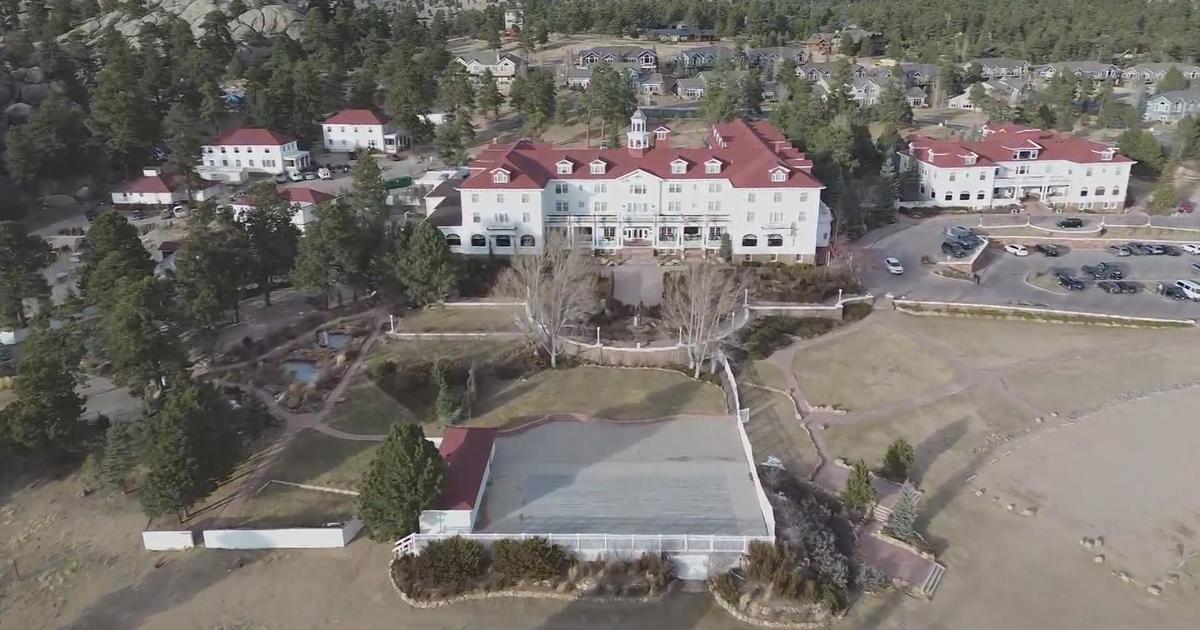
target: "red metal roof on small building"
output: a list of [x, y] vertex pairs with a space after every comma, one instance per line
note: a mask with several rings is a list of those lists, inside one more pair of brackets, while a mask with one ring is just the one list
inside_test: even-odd
[[206, 144], [212, 146], [245, 145], [254, 146], [274, 146], [283, 145], [295, 141], [295, 138], [265, 128], [237, 128], [228, 131]]
[[127, 182], [120, 187], [119, 192], [128, 193], [171, 193], [178, 189], [183, 182], [173, 175], [163, 175], [145, 175]]
[[282, 193], [289, 201], [299, 204], [318, 204], [332, 199], [336, 196], [332, 194], [316, 190], [306, 187], [285, 188]]
[[497, 432], [495, 428], [473, 428], [449, 427], [443, 433], [439, 453], [447, 465], [445, 486], [440, 494], [434, 501], [430, 509], [441, 510], [469, 510], [474, 508], [481, 489], [486, 481], [485, 476], [490, 459]]
[[345, 109], [335, 114], [324, 121], [324, 124], [365, 125], [385, 125], [389, 123], [391, 119], [387, 116], [370, 109]]
[[[1134, 160], [1115, 152], [1110, 160], [1103, 160], [1101, 156], [1107, 151], [1117, 151], [1112, 146], [1061, 132], [1043, 130], [1012, 123], [990, 123], [984, 126], [985, 137], [979, 141], [940, 140], [916, 134], [909, 137], [909, 153], [918, 160], [939, 167], [957, 167], [992, 166], [997, 163], [1015, 161], [1014, 152], [1018, 150], [1037, 150], [1037, 159], [1028, 161], [1046, 161], [1059, 160], [1083, 164], [1106, 163], [1129, 163]], [[974, 164], [968, 164], [968, 156], [975, 156]]]

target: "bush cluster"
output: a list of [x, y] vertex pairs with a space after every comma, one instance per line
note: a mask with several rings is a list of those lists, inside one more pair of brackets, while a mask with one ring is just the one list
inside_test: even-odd
[[822, 318], [798, 318], [783, 316], [769, 316], [754, 321], [741, 330], [739, 344], [750, 358], [761, 359], [790, 344], [792, 336], [808, 339], [827, 333], [837, 325], [836, 321]]
[[848, 294], [860, 293], [863, 286], [848, 268], [816, 267], [804, 264], [769, 263], [761, 266], [750, 265], [753, 270], [751, 274], [754, 295], [758, 300], [797, 303], [821, 303], [837, 297], [839, 289]]
[[492, 568], [495, 573], [506, 578], [518, 580], [523, 579], [545, 580], [560, 576], [566, 569], [569, 563], [567, 552], [562, 546], [550, 543], [546, 538], [537, 537], [524, 540], [506, 539], [496, 541], [492, 548], [493, 560]]

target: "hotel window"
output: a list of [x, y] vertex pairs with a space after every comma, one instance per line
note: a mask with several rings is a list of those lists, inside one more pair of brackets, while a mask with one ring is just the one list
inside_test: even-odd
[[1097, 187], [1094, 192], [1095, 197], [1096, 196], [1104, 196], [1105, 194], [1105, 187]]
[[977, 191], [976, 198], [978, 200], [984, 200], [986, 197], [986, 191]]
[[1029, 174], [1029, 169], [1028, 165], [1018, 165], [1016, 168], [1016, 175], [1024, 175]]
[[1093, 168], [1089, 167], [1087, 167], [1085, 172], [1085, 176], [1089, 177], [1093, 176]]
[[586, 202], [583, 200], [581, 200], [577, 202], [577, 208], [583, 210], [586, 206]]
[[564, 183], [555, 183], [555, 194], [567, 194], [568, 190], [568, 184]]
[[721, 207], [720, 201], [708, 201], [708, 212], [719, 212]]
[[599, 194], [605, 194], [607, 191], [607, 184], [602, 183], [600, 184], [593, 184], [593, 192]]
[[555, 210], [558, 212], [568, 212], [569, 208], [568, 202], [564, 201], [555, 201]]
[[[800, 202], [805, 204], [808, 200], [808, 192], [801, 192], [800, 195]], [[782, 195], [779, 193], [777, 193], [777, 195]]]
[[498, 194], [497, 193], [496, 198], [497, 203], [504, 203], [506, 197], [502, 194]]
[[1111, 195], [1115, 197], [1120, 195], [1120, 191], [1119, 187], [1114, 187], [1112, 190]]
[[590, 170], [591, 174], [596, 175], [605, 174], [605, 164], [601, 162], [597, 162], [590, 164]]
[[963, 191], [959, 193], [959, 200], [967, 201], [971, 199], [971, 195], [969, 191]]
[[531, 214], [528, 212], [523, 212], [522, 215], [522, 222], [528, 225], [531, 221]]
[[677, 213], [681, 212], [681, 201], [668, 201], [667, 208], [668, 212]]
[[474, 212], [472, 215], [472, 221], [475, 223], [480, 223], [481, 221], [481, 216], [479, 212]]
[[986, 179], [986, 171], [984, 171], [980, 170], [978, 180], [982, 181]]
[[593, 203], [592, 210], [596, 213], [601, 213], [606, 212], [607, 208], [607, 203], [598, 201]]
[[494, 237], [496, 246], [501, 247], [511, 247], [512, 244], [511, 239], [512, 237], [508, 235], [498, 235]]
[[561, 175], [562, 174], [570, 174], [572, 171], [572, 167], [571, 163], [567, 162], [562, 162], [557, 164], [557, 173]]
[[756, 194], [753, 192], [748, 192], [747, 195], [747, 202], [750, 203], [755, 203], [756, 201]]
[[771, 181], [776, 182], [784, 182], [786, 179], [786, 172], [782, 170], [774, 170], [771, 175]]
[[674, 183], [668, 185], [668, 193], [677, 194], [682, 192], [682, 184]]
[[630, 184], [630, 190], [631, 194], [639, 195], [646, 194], [647, 188], [645, 184], [641, 183]]
[[509, 218], [507, 212], [497, 212], [494, 216], [495, 222], [500, 223], [509, 223]]
[[775, 224], [783, 222], [784, 218], [784, 212], [771, 212], [769, 216], [769, 223]]
[[708, 193], [721, 193], [721, 183], [708, 183]]
[[[783, 199], [783, 194], [780, 192], [774, 192], [773, 195], [773, 203], [781, 203]], [[805, 201], [806, 194], [802, 194], [802, 201]]]
[[721, 163], [718, 161], [711, 161], [706, 163], [705, 167], [706, 173], [713, 174], [719, 173], [721, 168]]
[[956, 173], [954, 172], [950, 172], [949, 175], [949, 181], [953, 182], [954, 181], [956, 180]]
[[686, 171], [686, 163], [682, 162], [674, 162], [671, 166], [671, 170], [672, 174], [684, 174]]
[[779, 247], [783, 246], [783, 239], [782, 235], [778, 234], [767, 234], [767, 247]]
[[525, 194], [521, 194], [521, 203], [528, 203], [530, 200], [530, 195], [526, 193]]
[[479, 201], [479, 194], [475, 193], [471, 194], [471, 202], [474, 203], [478, 203]]
[[1088, 190], [1086, 189], [1082, 189], [1081, 188], [1079, 197], [1084, 197], [1088, 196]]
[[944, 200], [947, 201], [952, 201], [953, 199], [953, 193], [951, 192], [946, 192], [944, 196]]

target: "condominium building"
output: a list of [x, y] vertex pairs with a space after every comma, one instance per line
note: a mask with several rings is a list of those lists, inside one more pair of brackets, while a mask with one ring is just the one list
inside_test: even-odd
[[719, 249], [723, 235], [729, 235], [735, 259], [798, 262], [820, 262], [829, 243], [832, 215], [820, 199], [821, 184], [811, 173], [812, 163], [767, 122], [739, 120], [713, 125], [705, 148], [671, 147], [669, 127], [649, 125], [640, 109], [632, 117], [624, 149], [561, 148], [524, 140], [511, 144], [494, 144], [484, 149], [471, 164], [465, 180], [444, 183], [435, 190], [439, 200], [428, 208], [430, 221], [442, 230], [454, 251], [469, 254], [518, 254], [538, 251], [548, 234], [559, 233], [574, 245], [602, 252], [637, 250], [663, 254], [699, 255]]
[[1115, 147], [1067, 134], [1010, 124], [989, 123], [983, 127], [984, 137], [978, 141], [939, 140], [919, 135], [909, 136], [909, 148], [902, 156], [902, 168], [916, 173], [916, 201], [903, 202], [909, 206], [985, 208], [1013, 204], [1026, 199], [1037, 199], [1056, 207], [1086, 209], [1114, 209], [1123, 207], [1133, 160], [1117, 152]]
[[267, 129], [257, 128], [237, 128], [228, 131], [203, 145], [201, 161], [196, 170], [202, 179], [239, 183], [245, 181], [250, 174], [276, 175], [291, 170], [303, 170], [311, 166], [310, 152], [298, 148], [296, 139]]

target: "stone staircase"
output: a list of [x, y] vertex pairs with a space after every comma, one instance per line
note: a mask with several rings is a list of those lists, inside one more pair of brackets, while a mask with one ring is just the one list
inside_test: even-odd
[[920, 593], [927, 598], [932, 598], [946, 570], [945, 566], [938, 563], [934, 563], [933, 567], [924, 583], [920, 587]]

